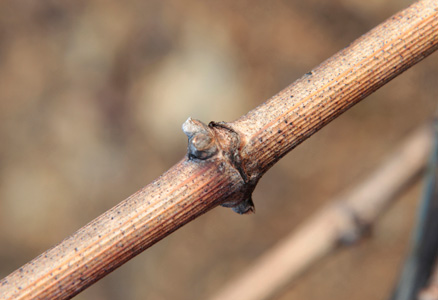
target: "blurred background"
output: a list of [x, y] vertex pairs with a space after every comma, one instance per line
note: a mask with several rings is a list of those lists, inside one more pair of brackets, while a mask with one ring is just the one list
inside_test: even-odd
[[[235, 1], [152, 0], [102, 1], [16, 1], [0, 1], [0, 277], [4, 277], [162, 174], [185, 154], [187, 140], [180, 127], [189, 116], [205, 121], [232, 121], [264, 101], [397, 11], [409, 5], [412, 1], [386, 0]], [[435, 54], [394, 80], [334, 121], [280, 161], [261, 180], [253, 196], [257, 211], [255, 215], [240, 216], [228, 209], [219, 207], [177, 231], [80, 294], [74, 299], [204, 299], [214, 293], [331, 198], [365, 178], [384, 158], [405, 135], [431, 117], [435, 111], [438, 92], [438, 56]], [[411, 228], [422, 186], [421, 181], [408, 190], [397, 203], [376, 225], [370, 238], [321, 261], [278, 295], [276, 299], [386, 299], [392, 290], [407, 248]]]

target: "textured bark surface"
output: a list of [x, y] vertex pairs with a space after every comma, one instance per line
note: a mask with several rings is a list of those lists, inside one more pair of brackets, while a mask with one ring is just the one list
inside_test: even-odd
[[273, 97], [232, 124], [233, 128], [242, 133], [244, 144], [241, 153], [245, 169], [253, 177], [259, 176], [289, 151], [346, 110], [411, 66], [421, 60], [435, 50], [438, 42], [437, 17], [437, 9], [438, 5], [436, 1], [420, 1], [369, 32]]
[[369, 235], [369, 228], [373, 226], [382, 212], [390, 206], [400, 192], [408, 187], [425, 167], [429, 153], [433, 145], [434, 132], [431, 126], [425, 126], [416, 131], [405, 140], [367, 179], [338, 197], [333, 199], [324, 207], [277, 245], [269, 250], [238, 277], [232, 279], [217, 292], [210, 300], [227, 300], [231, 299], [248, 300], [255, 300], [270, 299], [285, 286], [294, 280], [320, 259], [341, 246], [350, 245], [365, 236]]
[[219, 204], [229, 203], [235, 207], [247, 200], [250, 193], [261, 176], [277, 161], [288, 152], [340, 114], [396, 76], [437, 49], [438, 4], [431, 0], [418, 2], [374, 29], [266, 102], [233, 123], [213, 123], [210, 127], [214, 132], [221, 151], [207, 159], [185, 158], [162, 176], [112, 209], [102, 215], [56, 246], [0, 281], [0, 297], [5, 299], [56, 298], [63, 299], [72, 297], [128, 260], [186, 223]]

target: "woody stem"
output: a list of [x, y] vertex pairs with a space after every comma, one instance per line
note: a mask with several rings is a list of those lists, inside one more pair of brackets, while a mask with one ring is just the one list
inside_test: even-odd
[[[218, 157], [214, 156], [204, 160], [190, 160], [186, 157], [159, 178], [77, 231], [71, 236], [0, 281], [0, 299], [69, 299], [144, 250], [180, 227], [214, 207], [224, 202], [242, 200], [248, 188], [235, 168]], [[240, 142], [238, 149], [241, 171], [248, 176], [248, 182], [255, 182], [276, 162], [288, 152], [349, 108], [399, 74], [435, 51], [438, 46], [438, 0], [422, 0], [392, 17], [374, 29], [260, 106], [239, 119], [226, 125], [238, 134]]]

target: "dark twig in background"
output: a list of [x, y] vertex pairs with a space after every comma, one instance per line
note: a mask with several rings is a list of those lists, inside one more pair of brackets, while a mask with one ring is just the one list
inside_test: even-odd
[[288, 152], [356, 103], [437, 49], [438, 44], [437, 33], [438, 20], [437, 1], [424, 0], [395, 15], [313, 70], [259, 107], [232, 123], [213, 123], [207, 127], [197, 122], [194, 129], [186, 128], [191, 140], [190, 145], [195, 148], [190, 159], [185, 158], [159, 178], [82, 228], [65, 240], [0, 281], [0, 297], [7, 299], [53, 298], [65, 299], [75, 295], [178, 228], [216, 206], [225, 203], [240, 213], [252, 209], [250, 195], [258, 180], [271, 166]]
[[[415, 299], [421, 290], [426, 287], [429, 280], [433, 274], [434, 266], [436, 264], [438, 252], [438, 124], [434, 123], [434, 146], [429, 163], [428, 170], [427, 182], [423, 198], [421, 202], [411, 248], [411, 252], [405, 263], [399, 282], [392, 298], [394, 300], [404, 300]], [[425, 293], [422, 298], [426, 297]]]
[[361, 238], [363, 234], [391, 204], [397, 194], [407, 187], [419, 174], [424, 168], [433, 140], [432, 130], [429, 125], [417, 130], [404, 141], [366, 180], [343, 195], [329, 202], [328, 206], [322, 209], [274, 248], [268, 251], [238, 278], [232, 278], [211, 300], [256, 300], [269, 299], [283, 287], [292, 281], [319, 259], [342, 245], [350, 244]]

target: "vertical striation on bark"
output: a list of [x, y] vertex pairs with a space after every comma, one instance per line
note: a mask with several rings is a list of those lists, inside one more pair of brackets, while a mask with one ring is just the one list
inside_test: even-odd
[[435, 50], [438, 44], [438, 1], [424, 0], [416, 3], [383, 23], [267, 101], [241, 118], [231, 123], [213, 122], [208, 126], [194, 120], [184, 128], [189, 137], [189, 155], [156, 180], [80, 229], [71, 236], [0, 281], [0, 299], [69, 299], [139, 253], [193, 219], [220, 204], [231, 207], [239, 213], [253, 211], [251, 193], [260, 177], [276, 162], [288, 152], [350, 107], [414, 64], [420, 61]]
[[274, 163], [299, 144], [339, 115], [401, 73], [436, 50], [438, 43], [438, 1], [428, 0], [418, 2], [397, 14], [361, 37], [292, 84], [264, 103], [230, 124], [236, 131], [240, 132], [244, 141], [241, 152], [245, 169], [252, 176], [260, 176], [270, 168]]

